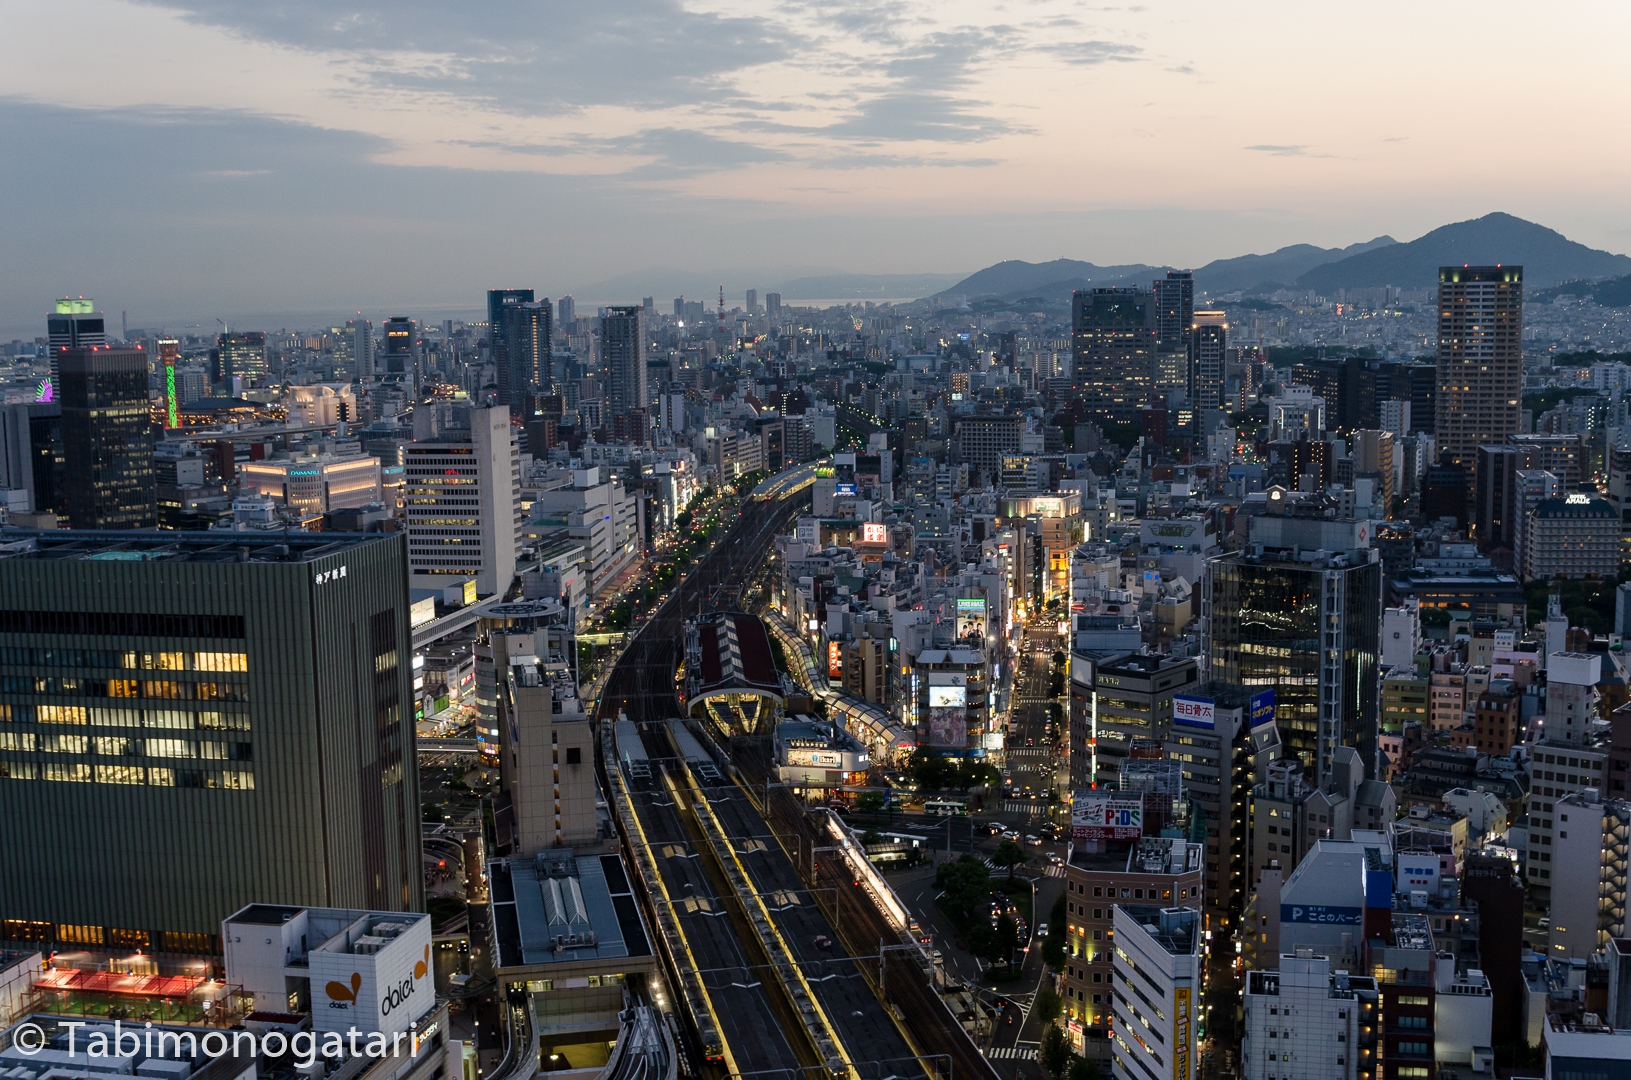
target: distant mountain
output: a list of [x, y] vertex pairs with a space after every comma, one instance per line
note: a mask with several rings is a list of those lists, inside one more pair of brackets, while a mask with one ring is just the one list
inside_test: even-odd
[[1351, 245], [1345, 248], [1321, 248], [1306, 243], [1283, 247], [1266, 255], [1249, 255], [1213, 261], [1195, 271], [1196, 289], [1212, 295], [1252, 291], [1269, 291], [1272, 287], [1292, 285], [1301, 276], [1318, 266], [1398, 243], [1392, 237], [1384, 235], [1370, 241]]
[[1623, 275], [1631, 271], [1631, 258], [1591, 248], [1569, 240], [1556, 231], [1505, 213], [1493, 213], [1480, 218], [1444, 226], [1407, 243], [1389, 245], [1312, 268], [1297, 278], [1296, 286], [1322, 292], [1389, 285], [1411, 288], [1435, 286], [1439, 266], [1465, 264], [1517, 264], [1523, 267], [1526, 286], [1545, 287], [1572, 280]]
[[1579, 280], [1565, 282], [1559, 285], [1528, 294], [1528, 298], [1539, 301], [1549, 300], [1560, 295], [1569, 295], [1578, 297], [1591, 296], [1596, 304], [1602, 307], [1631, 307], [1631, 275], [1596, 281]]
[[987, 297], [1016, 299], [1027, 296], [1046, 296], [1063, 288], [1068, 295], [1069, 288], [1102, 287], [1147, 274], [1156, 268], [1141, 264], [1101, 266], [1086, 262], [1061, 258], [1047, 263], [1030, 263], [1018, 260], [1008, 260], [980, 270], [936, 294], [942, 297], [966, 296], [970, 301]]

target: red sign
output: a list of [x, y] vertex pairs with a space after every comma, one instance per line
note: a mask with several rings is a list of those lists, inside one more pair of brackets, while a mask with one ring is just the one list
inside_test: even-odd
[[888, 527], [880, 523], [867, 522], [862, 524], [862, 542], [869, 543], [888, 543]]
[[828, 648], [828, 673], [830, 678], [842, 678], [842, 643], [837, 641], [831, 641]]

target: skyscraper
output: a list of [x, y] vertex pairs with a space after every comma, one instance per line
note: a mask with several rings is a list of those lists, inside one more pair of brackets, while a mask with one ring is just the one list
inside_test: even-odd
[[60, 353], [62, 440], [65, 454], [61, 506], [74, 529], [147, 529], [156, 524], [152, 426], [149, 416], [147, 355], [142, 349], [70, 348]]
[[1153, 284], [1157, 307], [1156, 382], [1163, 389], [1186, 386], [1188, 382], [1188, 356], [1190, 330], [1193, 324], [1193, 277], [1190, 271], [1169, 271], [1163, 279], [1156, 279]]
[[40, 677], [8, 678], [0, 688], [0, 820], [0, 865], [41, 870], [0, 874], [6, 937], [83, 948], [209, 954], [222, 919], [248, 902], [424, 910], [404, 539], [398, 535], [234, 534], [225, 547], [217, 534], [165, 532], [96, 535], [52, 531], [35, 534], [0, 557], [0, 644], [7, 669]]
[[782, 296], [779, 292], [768, 292], [765, 297], [766, 305], [766, 314], [772, 321], [781, 318]]
[[54, 311], [47, 316], [51, 391], [41, 388], [39, 400], [50, 401], [60, 387], [59, 372], [59, 358], [62, 351], [71, 348], [85, 348], [106, 346], [104, 315], [95, 310], [94, 300], [82, 298], [63, 298], [56, 301]]
[[374, 373], [374, 344], [371, 321], [361, 318], [359, 313], [358, 317], [347, 322], [347, 330], [351, 338], [350, 345], [355, 372], [358, 377], [371, 377]]
[[527, 395], [536, 387], [548, 394], [551, 381], [550, 359], [552, 336], [552, 305], [546, 297], [540, 301], [522, 303], [506, 309], [504, 328], [505, 351], [503, 361], [497, 367], [498, 401], [509, 407], [511, 415], [521, 415]]
[[384, 343], [381, 375], [401, 374], [411, 381], [415, 379], [418, 373], [421, 342], [417, 322], [409, 317], [396, 316], [386, 320], [382, 327]]
[[556, 303], [557, 325], [563, 335], [572, 333], [575, 326], [575, 301], [573, 296], [569, 294], [560, 297]]
[[756, 314], [758, 309], [758, 292], [755, 288], [746, 290], [745, 304], [745, 308], [748, 314]]
[[1381, 565], [1376, 550], [1364, 545], [1368, 522], [1334, 521], [1265, 515], [1252, 520], [1253, 548], [1210, 561], [1204, 608], [1212, 679], [1243, 687], [1255, 694], [1272, 690], [1275, 717], [1287, 755], [1299, 757], [1313, 781], [1322, 786], [1331, 779], [1336, 748], [1356, 747], [1373, 778], [1376, 770], [1381, 606]]
[[177, 384], [177, 366], [180, 361], [180, 342], [173, 338], [158, 339], [158, 355], [157, 360], [162, 370], [164, 390], [164, 406], [165, 414], [164, 425], [168, 430], [180, 427], [179, 414], [180, 402]]
[[414, 409], [414, 442], [406, 447], [405, 483], [409, 567], [414, 587], [439, 588], [470, 577], [476, 579], [478, 595], [487, 596], [507, 591], [514, 576], [521, 522], [519, 483], [519, 447], [508, 409], [439, 402]]
[[506, 335], [508, 310], [523, 303], [534, 302], [534, 289], [495, 289], [487, 292], [488, 334], [492, 359], [497, 369], [502, 370], [507, 364], [508, 349]]
[[1137, 289], [1101, 288], [1073, 293], [1072, 310], [1073, 373], [1079, 396], [1090, 419], [1122, 424], [1135, 424], [1151, 396], [1155, 375], [1154, 364], [1157, 335], [1157, 305], [1154, 293]]
[[268, 371], [266, 336], [263, 331], [246, 332], [224, 332], [218, 339], [218, 344], [222, 377], [230, 386], [234, 378], [241, 380], [241, 386], [247, 387], [249, 380], [264, 377]]
[[1439, 272], [1437, 374], [1434, 432], [1438, 447], [1454, 462], [1470, 470], [1475, 468], [1476, 447], [1481, 444], [1498, 445], [1519, 432], [1522, 379], [1522, 266], [1483, 266], [1442, 267]]
[[1201, 311], [1193, 313], [1187, 351], [1188, 381], [1190, 403], [1198, 410], [1220, 410], [1224, 408], [1225, 369], [1227, 341], [1226, 313], [1222, 311]]
[[602, 318], [602, 353], [607, 374], [606, 396], [607, 408], [612, 415], [648, 409], [650, 402], [647, 369], [647, 330], [643, 309], [635, 306], [607, 307]]

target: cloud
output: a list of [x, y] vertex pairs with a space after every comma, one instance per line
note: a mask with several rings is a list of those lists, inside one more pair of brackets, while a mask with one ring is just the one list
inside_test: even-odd
[[1086, 40], [1042, 45], [1041, 51], [1056, 57], [1069, 64], [1080, 66], [1096, 65], [1111, 62], [1131, 62], [1141, 59], [1143, 51], [1140, 47], [1102, 40]]
[[1306, 145], [1300, 144], [1258, 144], [1245, 147], [1247, 150], [1264, 153], [1273, 156], [1296, 157], [1328, 157], [1332, 155], [1311, 153]]

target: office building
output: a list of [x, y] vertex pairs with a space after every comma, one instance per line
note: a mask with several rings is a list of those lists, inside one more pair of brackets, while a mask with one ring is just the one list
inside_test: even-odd
[[1499, 444], [1519, 433], [1522, 383], [1522, 268], [1518, 266], [1466, 266], [1440, 268], [1438, 295], [1437, 389], [1434, 431], [1437, 446], [1454, 462], [1472, 470], [1476, 465], [1476, 448], [1482, 444]]
[[499, 403], [508, 406], [512, 416], [523, 416], [528, 395], [534, 392], [547, 395], [551, 392], [552, 308], [547, 298], [540, 301], [519, 303], [504, 309], [503, 350], [494, 350]]
[[229, 387], [238, 386], [246, 388], [255, 380], [264, 380], [268, 373], [268, 358], [265, 332], [252, 331], [248, 332], [225, 332], [218, 337], [219, 362], [222, 382]]
[[749, 289], [746, 291], [745, 304], [746, 311], [750, 316], [758, 313], [758, 293], [757, 289]]
[[1130, 425], [1137, 423], [1155, 388], [1155, 351], [1157, 342], [1158, 306], [1153, 293], [1136, 289], [1102, 288], [1073, 292], [1072, 307], [1073, 379], [1087, 418], [1102, 423]]
[[586, 553], [584, 567], [590, 597], [597, 596], [641, 551], [641, 500], [628, 493], [621, 479], [609, 474], [608, 470], [598, 467], [573, 471], [570, 485], [536, 493], [532, 507], [533, 520], [529, 528], [542, 536], [554, 530], [564, 530], [566, 535], [582, 544]]
[[647, 410], [651, 400], [648, 383], [647, 360], [647, 328], [643, 309], [635, 306], [607, 307], [602, 318], [602, 354], [607, 375], [606, 400], [609, 411], [614, 415]]
[[1501, 548], [1512, 550], [1516, 544], [1516, 472], [1525, 467], [1517, 448], [1509, 444], [1496, 445], [1479, 445], [1476, 450], [1474, 509], [1471, 515], [1473, 538], [1485, 552]]
[[1396, 486], [1396, 456], [1395, 437], [1391, 432], [1375, 429], [1360, 429], [1354, 433], [1352, 455], [1355, 478], [1370, 478], [1374, 483], [1373, 496], [1376, 518], [1390, 518], [1394, 497], [1400, 494]]
[[346, 328], [348, 334], [354, 374], [363, 378], [370, 378], [375, 374], [374, 357], [374, 342], [371, 321], [360, 317], [347, 321]]
[[1135, 903], [1117, 905], [1114, 910], [1114, 1019], [1112, 1035], [1112, 1076], [1117, 1080], [1193, 1079], [1198, 1076], [1196, 1018], [1203, 1005], [1203, 930], [1198, 912], [1189, 908]]
[[480, 597], [506, 593], [514, 577], [521, 525], [519, 444], [506, 408], [486, 408], [457, 403], [436, 403], [414, 409], [414, 442], [405, 447], [405, 505], [409, 546], [409, 566], [414, 587], [439, 588], [473, 577]]
[[[502, 335], [506, 320], [506, 310], [520, 304], [534, 302], [534, 289], [494, 289], [487, 292], [487, 318], [490, 343], [495, 354], [501, 346]], [[564, 326], [570, 326], [570, 320], [563, 314], [561, 321]], [[570, 301], [570, 297], [564, 297], [563, 301]]]
[[993, 479], [999, 474], [1003, 456], [1018, 449], [1024, 419], [1017, 415], [972, 415], [961, 417], [957, 423], [955, 441], [958, 460], [984, 473], [988, 479]]
[[11, 674], [0, 687], [0, 862], [41, 871], [0, 875], [0, 932], [11, 940], [147, 952], [220, 952], [215, 937], [224, 918], [248, 903], [316, 904], [387, 910], [423, 910], [404, 541], [398, 536], [233, 533], [228, 543], [214, 534], [41, 532], [14, 537], [0, 555], [0, 663]]
[[1191, 330], [1194, 325], [1194, 288], [1192, 272], [1187, 271], [1169, 271], [1164, 278], [1153, 280], [1152, 291], [1157, 305], [1156, 346], [1156, 383], [1162, 390], [1186, 387], [1189, 383], [1189, 353], [1191, 346]]
[[[1587, 734], [1598, 713], [1599, 694], [1597, 688], [1602, 675], [1602, 657], [1596, 654], [1553, 652], [1546, 657], [1547, 684], [1541, 737], [1529, 745], [1532, 776], [1527, 802], [1529, 846], [1524, 871], [1531, 892], [1537, 896], [1548, 896], [1559, 870], [1554, 853], [1558, 831], [1570, 828], [1558, 818], [1559, 800], [1588, 790], [1605, 791], [1609, 747], [1588, 742]], [[1560, 618], [1556, 621], [1566, 628], [1566, 622]]]
[[403, 316], [392, 316], [382, 325], [383, 347], [377, 363], [377, 374], [384, 376], [398, 375], [411, 386], [416, 382], [419, 371], [422, 343], [417, 321]]
[[1620, 568], [1621, 526], [1619, 513], [1608, 501], [1580, 493], [1571, 493], [1564, 497], [1539, 500], [1528, 514], [1524, 527], [1522, 573], [1528, 579], [1615, 577]]
[[564, 295], [556, 301], [556, 312], [557, 316], [556, 325], [563, 336], [570, 334], [574, 331], [576, 321], [574, 296]]
[[1301, 761], [1320, 787], [1331, 780], [1336, 749], [1346, 745], [1359, 749], [1370, 775], [1375, 776], [1381, 615], [1381, 565], [1376, 551], [1355, 541], [1369, 524], [1265, 517], [1253, 520], [1254, 541], [1260, 524], [1283, 523], [1287, 529], [1276, 536], [1265, 527], [1265, 543], [1212, 560], [1205, 596], [1212, 680], [1275, 691], [1276, 720], [1287, 755]]
[[1193, 324], [1188, 336], [1188, 387], [1190, 404], [1200, 411], [1224, 409], [1225, 368], [1227, 352], [1227, 331], [1226, 314], [1221, 311], [1202, 311], [1192, 313]]
[[1552, 809], [1557, 825], [1546, 839], [1550, 842], [1551, 866], [1548, 942], [1548, 956], [1587, 959], [1614, 939], [1626, 937], [1626, 881], [1631, 862], [1628, 858], [1628, 839], [1631, 835], [1631, 802], [1601, 798], [1595, 790], [1585, 790], [1558, 799]]
[[778, 292], [767, 292], [765, 297], [767, 317], [773, 322], [781, 318], [782, 312], [782, 295]]
[[1174, 697], [1192, 692], [1201, 677], [1195, 658], [1136, 653], [1106, 657], [1091, 663], [1093, 696], [1087, 716], [1081, 718], [1090, 726], [1079, 735], [1073, 731], [1072, 746], [1084, 745], [1092, 757], [1092, 780], [1101, 784], [1114, 779], [1129, 758], [1134, 740], [1165, 741], [1171, 734]]
[[1248, 970], [1243, 1001], [1245, 1030], [1241, 1050], [1242, 1076], [1247, 1080], [1357, 1080], [1373, 1076], [1379, 997], [1375, 978], [1333, 969], [1330, 959], [1308, 948], [1280, 958], [1278, 970]]
[[52, 401], [59, 386], [59, 357], [67, 349], [102, 347], [107, 346], [104, 315], [95, 309], [95, 301], [82, 298], [63, 298], [56, 301], [54, 311], [47, 316], [48, 330], [47, 344], [50, 364], [49, 389], [41, 387], [40, 401]]
[[1115, 950], [1115, 911], [1118, 903], [1152, 903], [1165, 908], [1179, 907], [1199, 910], [1203, 891], [1205, 853], [1201, 845], [1153, 835], [1128, 842], [1102, 841], [1097, 846], [1108, 850], [1088, 850], [1092, 843], [1074, 843], [1066, 866], [1067, 916], [1067, 956], [1061, 984], [1068, 1018], [1101, 1035], [1111, 1022], [1114, 990], [1112, 961]]
[[65, 350], [59, 354], [62, 410], [61, 432], [64, 463], [59, 510], [74, 529], [141, 529], [154, 527], [156, 514], [153, 463], [153, 437], [148, 394], [148, 357], [141, 349], [99, 348]]

